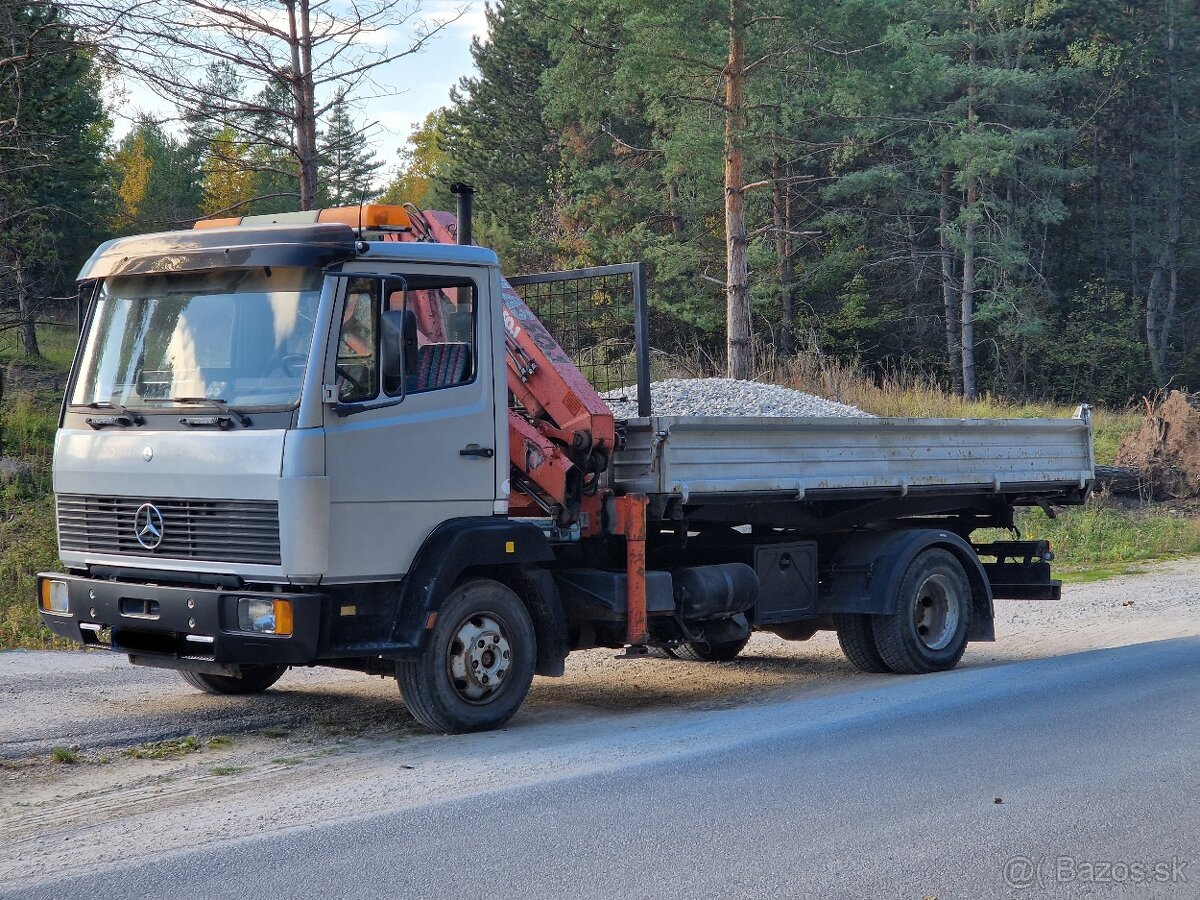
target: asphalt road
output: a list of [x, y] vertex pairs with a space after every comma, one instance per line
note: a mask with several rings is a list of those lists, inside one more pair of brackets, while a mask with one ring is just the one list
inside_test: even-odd
[[[1194, 637], [902, 680], [835, 696], [768, 703], [696, 716], [670, 735], [670, 750], [637, 763], [564, 776], [548, 771], [540, 782], [481, 790], [453, 801], [408, 806], [381, 815], [270, 833], [126, 866], [117, 847], [104, 870], [3, 895], [26, 898], [281, 898], [830, 897], [935, 898], [1044, 897], [1200, 897], [1200, 638]], [[661, 740], [652, 723], [634, 740]]]

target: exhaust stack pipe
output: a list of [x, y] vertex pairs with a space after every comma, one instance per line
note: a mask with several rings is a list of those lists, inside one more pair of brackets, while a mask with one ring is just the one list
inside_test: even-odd
[[473, 201], [474, 188], [470, 185], [459, 181], [451, 184], [450, 191], [457, 196], [457, 244], [462, 245], [469, 245], [473, 244], [472, 233]]

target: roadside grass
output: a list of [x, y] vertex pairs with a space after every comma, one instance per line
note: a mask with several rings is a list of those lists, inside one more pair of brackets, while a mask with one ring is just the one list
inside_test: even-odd
[[52, 747], [51, 757], [55, 763], [64, 764], [77, 764], [80, 760], [79, 754], [75, 750], [64, 747]]
[[1117, 577], [1146, 574], [1147, 568], [1137, 565], [1121, 565], [1119, 566], [1101, 566], [1082, 568], [1077, 570], [1069, 568], [1065, 571], [1056, 568], [1053, 576], [1065, 584], [1090, 584]]
[[41, 357], [31, 359], [24, 356], [20, 344], [17, 329], [7, 332], [0, 341], [0, 366], [15, 362], [53, 374], [64, 374], [69, 368], [75, 352], [77, 343], [77, 332], [73, 317], [69, 320], [38, 325], [38, 341]]
[[195, 735], [189, 735], [182, 738], [164, 740], [145, 744], [130, 748], [123, 752], [134, 759], [158, 760], [174, 759], [202, 750], [200, 743]]
[[19, 490], [7, 484], [0, 495], [0, 576], [0, 648], [63, 649], [75, 646], [60, 639], [42, 626], [38, 618], [36, 603], [36, 572], [56, 569], [59, 565], [55, 529], [55, 516], [53, 500], [47, 478], [45, 484]]
[[59, 567], [51, 476], [52, 451], [63, 387], [75, 348], [74, 325], [39, 327], [39, 343], [44, 356], [32, 360], [21, 357], [12, 331], [0, 343], [0, 368], [3, 372], [4, 392], [0, 412], [0, 454], [30, 467], [31, 479], [0, 484], [0, 648], [63, 649], [75, 646], [60, 639], [39, 624], [36, 606], [36, 572]]
[[1019, 517], [1018, 526], [1027, 539], [1048, 539], [1056, 557], [1054, 569], [1066, 581], [1081, 583], [1136, 572], [1140, 564], [1189, 556], [1200, 555], [1200, 519], [1182, 516], [1168, 508], [1149, 506], [1126, 510], [1113, 504], [1100, 495], [1085, 507], [1059, 510], [1057, 519], [1051, 520], [1039, 510], [1028, 510]]
[[323, 736], [340, 738], [345, 737], [349, 738], [356, 737], [366, 731], [366, 726], [359, 723], [348, 723], [340, 721], [334, 717], [324, 717], [316, 720], [316, 725]]
[[[976, 400], [968, 401], [949, 392], [926, 375], [899, 372], [877, 381], [867, 377], [857, 368], [811, 354], [802, 354], [777, 368], [774, 374], [777, 381], [795, 388], [858, 407], [874, 415], [886, 417], [921, 418], [1066, 418], [1074, 416], [1078, 405], [1062, 405], [1042, 403], [1014, 403], [985, 394]], [[1110, 465], [1114, 460], [1123, 437], [1140, 428], [1144, 418], [1141, 410], [1092, 408], [1094, 454], [1097, 464]]]

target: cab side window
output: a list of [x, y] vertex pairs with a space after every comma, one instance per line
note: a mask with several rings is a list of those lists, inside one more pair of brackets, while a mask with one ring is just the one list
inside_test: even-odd
[[477, 376], [478, 287], [469, 277], [406, 273], [393, 275], [352, 277], [347, 280], [338, 343], [336, 378], [339, 402], [357, 403], [443, 389], [471, 383]]
[[418, 346], [415, 370], [408, 387], [409, 394], [448, 388], [472, 382], [476, 374], [477, 289], [471, 279], [451, 276], [412, 275], [405, 278], [409, 289], [409, 307], [415, 314], [418, 327]]
[[338, 346], [336, 370], [339, 401], [344, 402], [361, 402], [375, 398], [379, 391], [378, 338], [380, 304], [380, 284], [377, 279], [355, 278], [348, 281]]

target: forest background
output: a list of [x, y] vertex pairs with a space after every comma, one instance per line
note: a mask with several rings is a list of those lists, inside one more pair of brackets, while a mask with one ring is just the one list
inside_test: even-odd
[[[752, 378], [761, 359], [809, 355], [852, 366], [870, 380], [915, 373], [963, 396], [1125, 405], [1158, 388], [1200, 384], [1196, 166], [1200, 134], [1196, 71], [1199, 18], [1192, 0], [831, 0], [682, 0], [668, 4], [634, 0], [509, 0], [488, 5], [488, 34], [472, 47], [477, 69], [413, 133], [399, 160], [380, 159], [357, 105], [366, 94], [393, 89], [370, 78], [380, 59], [405, 57], [414, 79], [446, 20], [423, 20], [413, 4], [294, 0], [26, 3], [3, 0], [0, 13], [0, 327], [29, 356], [39, 354], [37, 324], [66, 309], [79, 263], [99, 241], [115, 235], [190, 226], [196, 219], [382, 200], [452, 209], [448, 184], [461, 179], [478, 187], [476, 240], [497, 250], [510, 274], [642, 259], [649, 264], [656, 347]], [[117, 76], [145, 79], [175, 111], [163, 121], [144, 116], [116, 141], [103, 83]], [[419, 24], [415, 39], [397, 49], [369, 39], [394, 20]]]

